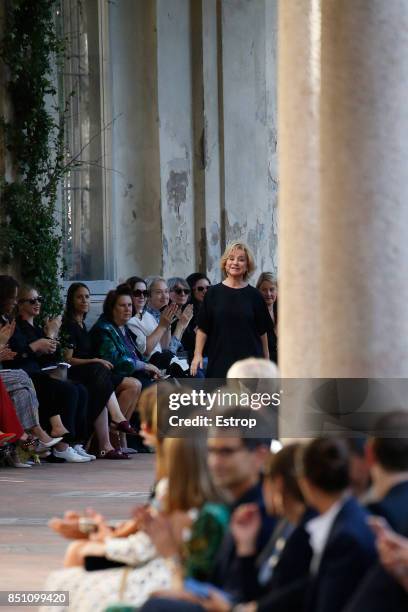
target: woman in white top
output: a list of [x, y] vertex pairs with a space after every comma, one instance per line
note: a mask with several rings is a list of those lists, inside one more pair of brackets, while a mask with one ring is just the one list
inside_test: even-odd
[[[173, 375], [183, 375], [180, 371], [173, 372], [169, 371], [170, 363], [174, 358], [175, 352], [172, 340], [176, 339], [180, 346], [180, 340], [192, 316], [192, 307], [187, 306], [183, 312], [175, 302], [166, 306], [161, 310], [158, 322], [155, 317], [146, 307], [148, 292], [145, 281], [138, 277], [131, 277], [126, 281], [131, 290], [133, 303], [136, 313], [128, 322], [128, 326], [136, 336], [138, 349], [151, 363]], [[171, 332], [171, 323], [177, 321], [173, 336]]]

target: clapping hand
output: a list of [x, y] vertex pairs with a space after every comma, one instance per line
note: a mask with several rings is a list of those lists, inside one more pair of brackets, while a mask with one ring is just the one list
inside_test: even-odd
[[14, 333], [16, 324], [14, 319], [11, 323], [7, 323], [0, 328], [0, 348], [4, 347], [8, 342]]
[[248, 556], [254, 554], [256, 550], [256, 540], [261, 527], [261, 516], [258, 504], [252, 503], [250, 504], [242, 504], [232, 514], [230, 526], [231, 532], [235, 540], [237, 552], [239, 556]]
[[45, 322], [44, 329], [46, 336], [55, 340], [57, 338], [62, 321], [62, 319], [61, 315], [58, 316], [52, 319], [47, 318]]
[[181, 324], [185, 327], [187, 327], [191, 320], [193, 316], [193, 306], [192, 304], [188, 304], [184, 309], [184, 310], [180, 312], [178, 318]]
[[3, 348], [0, 348], [0, 362], [5, 361], [13, 360], [17, 354], [17, 353], [11, 350], [8, 346], [4, 346]]

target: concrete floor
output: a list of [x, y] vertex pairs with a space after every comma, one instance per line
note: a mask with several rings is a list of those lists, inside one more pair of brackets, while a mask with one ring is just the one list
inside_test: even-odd
[[[52, 516], [61, 516], [66, 509], [81, 510], [91, 507], [101, 512], [109, 519], [128, 518], [133, 507], [146, 500], [153, 481], [154, 455], [135, 455], [128, 461], [99, 460], [83, 464], [48, 464], [25, 469], [8, 468], [0, 470], [0, 590], [41, 590], [49, 570], [61, 567], [63, 554], [68, 542], [48, 529], [47, 522]], [[14, 610], [27, 610], [36, 608], [14, 606]], [[0, 606], [1, 610], [10, 608]]]

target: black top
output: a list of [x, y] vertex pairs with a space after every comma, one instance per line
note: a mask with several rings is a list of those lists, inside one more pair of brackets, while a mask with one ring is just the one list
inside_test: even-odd
[[233, 289], [221, 283], [209, 288], [206, 294], [197, 319], [198, 327], [208, 336], [206, 344], [208, 359], [207, 377], [224, 378], [230, 366], [238, 360], [250, 357], [264, 357], [261, 336], [268, 331], [271, 325], [271, 319], [263, 298], [259, 291], [250, 285], [240, 289]]
[[70, 319], [64, 319], [61, 328], [61, 335], [66, 342], [73, 347], [73, 357], [80, 359], [91, 359], [93, 356], [91, 340], [89, 333], [84, 322], [82, 327], [76, 320]]
[[10, 348], [18, 354], [12, 361], [3, 363], [4, 367], [11, 368], [22, 369], [31, 374], [39, 371], [43, 368], [55, 364], [59, 358], [58, 352], [51, 355], [50, 354], [38, 355], [32, 351], [29, 345], [34, 342], [45, 337], [45, 334], [42, 328], [36, 324], [32, 325], [27, 321], [17, 318], [15, 331], [9, 342]]

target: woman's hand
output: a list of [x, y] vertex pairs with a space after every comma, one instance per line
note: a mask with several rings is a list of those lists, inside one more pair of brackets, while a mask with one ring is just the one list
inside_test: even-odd
[[45, 338], [40, 339], [33, 342], [29, 345], [32, 351], [36, 353], [45, 354], [53, 354], [56, 350], [58, 344], [56, 340]]
[[154, 515], [147, 510], [143, 522], [143, 529], [149, 536], [158, 552], [163, 558], [177, 556], [180, 551], [178, 544], [174, 535], [170, 520], [167, 516], [158, 513]]
[[236, 544], [236, 548], [238, 556], [249, 556], [255, 554], [256, 550], [256, 540], [261, 527], [261, 517], [259, 508], [256, 503], [240, 505], [234, 512], [231, 517], [230, 528]]
[[193, 316], [193, 306], [192, 304], [188, 304], [180, 314], [178, 318], [180, 323], [183, 327], [187, 327], [191, 320]]
[[44, 327], [44, 331], [45, 333], [49, 338], [56, 339], [58, 335], [60, 327], [61, 327], [62, 319], [61, 315], [58, 316], [52, 319], [47, 318]]
[[203, 369], [203, 356], [199, 354], [194, 354], [193, 360], [192, 360], [190, 368], [190, 372], [192, 376], [196, 376], [198, 369], [199, 368]]
[[77, 513], [72, 511], [67, 511], [62, 519], [56, 517], [51, 519], [48, 523], [48, 527], [63, 537], [67, 539], [87, 539], [88, 535], [79, 530], [79, 521], [81, 516]]
[[92, 361], [94, 363], [99, 363], [103, 365], [105, 367], [110, 370], [114, 367], [112, 363], [107, 360], [100, 358], [93, 358]]
[[208, 597], [200, 599], [200, 605], [208, 612], [231, 612], [232, 606], [224, 597], [215, 591], [209, 591]]
[[5, 361], [13, 360], [17, 354], [17, 353], [13, 351], [7, 346], [0, 348], [0, 362]]
[[157, 367], [152, 364], [148, 363], [145, 363], [144, 369], [147, 373], [151, 374], [153, 378], [157, 380], [158, 379], [162, 378], [162, 375], [160, 371]]
[[11, 323], [7, 323], [0, 328], [0, 348], [5, 346], [14, 333], [16, 324], [14, 319]]
[[170, 327], [173, 322], [177, 317], [178, 305], [173, 303], [167, 306], [161, 313], [160, 318], [159, 325], [166, 328]]

